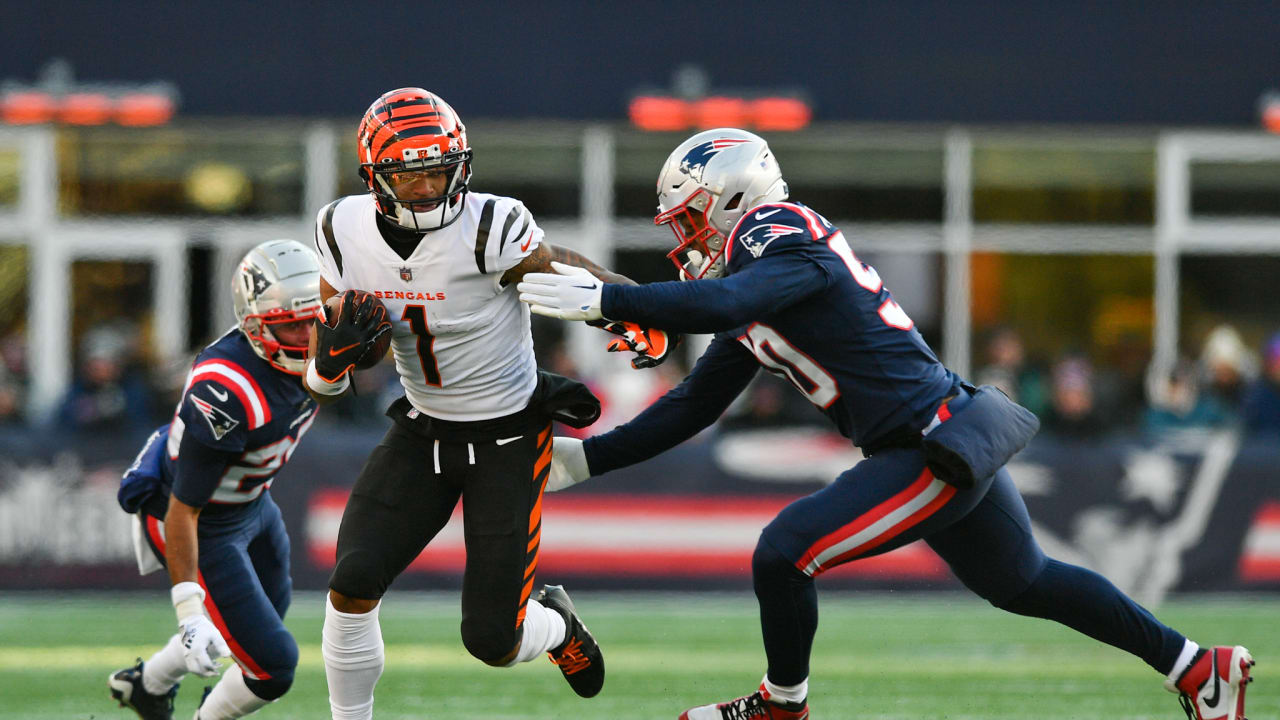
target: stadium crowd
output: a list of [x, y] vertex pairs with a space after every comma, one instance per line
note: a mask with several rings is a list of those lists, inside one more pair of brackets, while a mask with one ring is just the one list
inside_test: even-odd
[[[1028, 352], [1018, 330], [1005, 326], [988, 331], [973, 379], [976, 383], [995, 385], [1042, 418], [1042, 432], [1069, 439], [1094, 439], [1117, 433], [1158, 434], [1192, 428], [1218, 428], [1237, 424], [1250, 433], [1280, 433], [1280, 331], [1270, 336], [1255, 352], [1233, 326], [1220, 325], [1207, 334], [1197, 357], [1181, 357], [1167, 373], [1155, 373], [1142, 356], [1140, 363], [1098, 359], [1083, 351], [1068, 351], [1045, 361]], [[36, 436], [50, 425], [95, 443], [143, 435], [168, 418], [180, 394], [187, 366], [169, 367], [147, 362], [139, 350], [137, 326], [125, 321], [94, 327], [79, 340], [73, 382], [50, 420], [42, 426], [25, 413], [28, 359], [22, 334], [16, 332], [0, 340], [0, 423], [13, 437]], [[599, 427], [608, 428], [633, 416], [682, 378], [688, 368], [678, 358], [652, 371], [635, 372], [621, 364], [607, 364], [605, 373], [592, 378], [580, 371], [554, 326], [534, 321], [540, 365], [557, 373], [583, 378], [603, 401], [606, 410]], [[822, 416], [784, 382], [762, 372], [720, 423], [727, 428], [823, 425]], [[323, 413], [319, 423], [382, 423], [384, 409], [402, 392], [391, 359], [355, 376], [356, 394]]]

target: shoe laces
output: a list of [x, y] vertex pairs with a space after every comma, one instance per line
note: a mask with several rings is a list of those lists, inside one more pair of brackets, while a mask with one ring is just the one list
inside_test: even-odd
[[557, 654], [548, 653], [550, 658], [561, 670], [566, 675], [571, 675], [588, 668], [591, 664], [591, 660], [582, 651], [582, 640], [574, 638]]
[[1179, 693], [1179, 701], [1185, 713], [1188, 720], [1199, 720], [1196, 712], [1194, 708], [1194, 701], [1185, 693]]
[[[744, 696], [724, 704], [719, 707], [723, 720], [770, 720], [773, 716], [771, 704], [766, 701], [760, 691], [750, 695]], [[779, 712], [788, 712], [784, 708], [778, 707]], [[803, 713], [798, 717], [807, 718], [807, 713]]]

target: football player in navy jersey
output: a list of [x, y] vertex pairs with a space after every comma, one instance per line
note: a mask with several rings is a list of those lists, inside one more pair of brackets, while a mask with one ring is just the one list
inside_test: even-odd
[[[924, 539], [967, 587], [1000, 608], [1017, 614], [1052, 619], [1137, 656], [1162, 674], [1192, 720], [1240, 720], [1252, 659], [1243, 646], [1203, 648], [1160, 622], [1097, 573], [1046, 557], [1033, 538], [1027, 511], [1003, 464], [1031, 438], [1035, 418], [994, 390], [974, 388], [941, 364], [871, 266], [859, 261], [840, 230], [804, 204], [790, 201], [776, 160], [763, 139], [740, 129], [715, 129], [692, 136], [671, 153], [658, 178], [659, 213], [654, 221], [671, 226], [679, 244], [670, 254], [682, 281], [628, 287], [602, 282], [580, 268], [556, 267], [557, 274], [528, 274], [517, 288], [534, 312], [567, 320], [628, 321], [682, 333], [716, 333], [687, 379], [630, 422], [586, 441], [555, 438], [549, 491], [652, 457], [682, 442], [716, 420], [762, 366], [792, 383], [867, 456], [827, 487], [788, 505], [762, 532], [752, 559], [753, 583], [760, 607], [768, 667], [758, 691], [733, 700], [690, 709], [679, 717], [691, 720], [807, 719], [809, 656], [818, 621], [814, 577], [835, 566]], [[832, 713], [853, 717], [855, 708]]]
[[280, 512], [267, 489], [313, 421], [318, 407], [300, 383], [312, 325], [320, 310], [318, 261], [311, 249], [290, 239], [260, 243], [242, 259], [231, 282], [238, 325], [197, 355], [172, 422], [153, 433], [124, 477], [119, 496], [123, 509], [136, 514], [135, 539], [140, 571], [149, 572], [163, 563], [168, 568], [179, 631], [149, 659], [110, 675], [111, 696], [146, 720], [171, 719], [179, 681], [188, 671], [211, 678], [221, 669], [216, 658], [230, 655], [234, 660], [202, 702], [195, 720], [242, 718], [287, 693], [298, 661], [297, 644], [282, 622], [290, 602], [289, 541]]

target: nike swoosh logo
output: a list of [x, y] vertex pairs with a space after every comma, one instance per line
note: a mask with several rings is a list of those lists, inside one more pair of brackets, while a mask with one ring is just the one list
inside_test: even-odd
[[340, 348], [329, 348], [329, 354], [331, 357], [335, 357], [347, 351], [360, 345], [362, 343], [354, 343], [347, 346]]
[[524, 252], [528, 250], [531, 244], [532, 240], [532, 233], [528, 240], [521, 244], [520, 249], [521, 252]]
[[219, 391], [213, 387], [209, 387], [210, 392], [220, 401], [226, 401], [228, 398], [228, 393], [225, 391]]
[[762, 220], [768, 217], [781, 211], [781, 209], [776, 209], [766, 212], [762, 211], [755, 213], [755, 220]]
[[1215, 708], [1220, 700], [1221, 682], [1221, 678], [1217, 670], [1217, 655], [1216, 651], [1211, 649], [1210, 651], [1213, 655], [1211, 669], [1211, 673], [1214, 680], [1213, 693], [1211, 697], [1205, 699], [1204, 701], [1209, 708]]
[[596, 289], [597, 285], [593, 283], [592, 285], [586, 286], [579, 285], [577, 286], [573, 286], [574, 288], [591, 290]]
[[524, 436], [523, 435], [515, 436], [510, 438], [498, 439], [495, 441], [497, 445], [501, 446], [515, 441], [520, 439]]

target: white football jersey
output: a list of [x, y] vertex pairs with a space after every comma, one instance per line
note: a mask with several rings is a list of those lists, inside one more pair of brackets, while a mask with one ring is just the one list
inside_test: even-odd
[[525, 409], [538, 381], [527, 305], [520, 302], [514, 284], [504, 287], [499, 283], [503, 274], [531, 253], [542, 241], [543, 233], [525, 207], [515, 199], [474, 192], [465, 195], [465, 205], [458, 219], [445, 228], [427, 233], [407, 260], [400, 257], [382, 237], [375, 222], [376, 204], [371, 194], [342, 197], [319, 211], [315, 232], [322, 277], [339, 292], [350, 289], [370, 291], [385, 303], [393, 322], [393, 350], [397, 369], [408, 400], [416, 410], [433, 417], [454, 421], [475, 421], [505, 416]]

